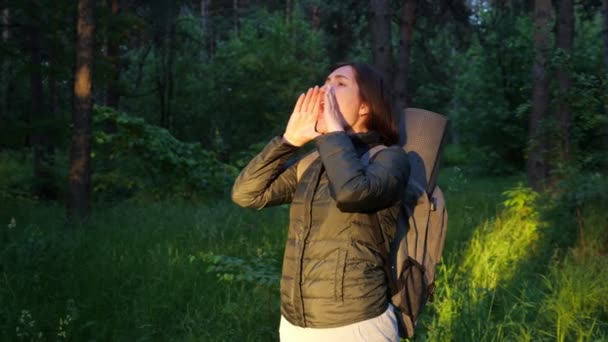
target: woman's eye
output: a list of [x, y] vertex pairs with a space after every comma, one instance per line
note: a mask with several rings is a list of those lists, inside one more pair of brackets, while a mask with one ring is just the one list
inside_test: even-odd
[[340, 86], [344, 86], [347, 85], [343, 82], [338, 82], [338, 85]]

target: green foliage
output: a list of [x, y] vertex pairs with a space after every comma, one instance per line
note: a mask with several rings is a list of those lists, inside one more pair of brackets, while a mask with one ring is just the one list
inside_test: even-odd
[[[319, 34], [312, 33], [307, 22], [296, 18], [287, 24], [282, 14], [263, 11], [254, 11], [240, 21], [239, 35], [233, 34], [227, 39], [218, 42], [211, 59], [199, 50], [203, 47], [198, 43], [203, 34], [197, 19], [188, 15], [177, 18], [177, 29], [178, 33], [174, 62], [171, 67], [173, 78], [173, 94], [171, 99], [175, 134], [182, 139], [201, 141], [206, 148], [216, 152], [223, 161], [233, 161], [239, 158], [236, 154], [248, 148], [250, 144], [265, 141], [274, 134], [280, 134], [286, 123], [299, 93], [322, 81], [322, 76], [326, 71], [326, 59]], [[142, 116], [151, 122], [159, 122], [158, 98], [155, 87], [158, 74], [157, 64], [160, 57], [157, 51], [151, 50], [144, 62], [141, 86], [133, 92], [146, 94], [140, 97], [126, 98], [124, 102], [128, 112]], [[130, 52], [130, 57], [135, 67], [145, 53], [145, 49]], [[136, 78], [138, 69], [132, 68], [125, 72], [125, 77]]]
[[29, 185], [33, 183], [33, 175], [31, 161], [30, 157], [21, 153], [5, 151], [0, 152], [0, 197], [8, 198], [21, 195], [22, 196], [29, 197]]
[[252, 143], [266, 140], [270, 135], [282, 133], [299, 93], [316, 84], [322, 83], [322, 76], [326, 71], [324, 52], [320, 45], [319, 37], [310, 31], [307, 24], [299, 19], [287, 24], [281, 15], [260, 12], [248, 20], [244, 21], [239, 35], [219, 45], [213, 60], [204, 70], [210, 81], [201, 84], [201, 93], [206, 95], [206, 112], [211, 113], [208, 127], [219, 130], [225, 148], [238, 151], [246, 148]]
[[460, 143], [469, 151], [470, 163], [483, 173], [498, 174], [509, 174], [521, 169], [524, 164], [527, 124], [527, 114], [530, 107], [526, 105], [531, 97], [530, 76], [532, 53], [530, 46], [532, 30], [530, 19], [525, 17], [509, 17], [496, 31], [480, 33], [466, 52], [454, 57], [453, 68], [458, 71], [455, 75], [452, 105], [448, 114], [452, 120], [453, 126]]
[[[165, 129], [145, 123], [143, 119], [135, 117], [104, 107], [95, 107], [95, 122], [97, 127], [93, 154], [96, 164], [93, 182], [94, 190], [103, 194], [152, 196], [153, 198], [172, 197], [191, 199], [224, 193], [231, 184], [237, 172], [235, 168], [218, 161], [214, 153], [204, 149], [199, 143], [188, 143], [177, 140]], [[113, 125], [117, 128], [117, 133], [106, 133], [101, 128]]]
[[215, 273], [219, 281], [231, 283], [234, 281], [239, 282], [244, 282], [255, 286], [264, 287], [274, 290], [278, 289], [280, 277], [278, 267], [276, 267], [276, 259], [266, 258], [260, 256], [248, 262], [240, 258], [222, 255], [216, 255], [209, 253], [201, 256], [202, 260], [209, 264], [206, 272]]
[[443, 151], [441, 158], [441, 166], [443, 167], [460, 166], [464, 166], [469, 164], [469, 158], [467, 154], [462, 145], [456, 144], [448, 144], [444, 146]]
[[[0, 199], [11, 200], [17, 200], [15, 199], [36, 201], [40, 199], [32, 193], [32, 188], [37, 182], [42, 181], [34, 177], [33, 171], [32, 152], [26, 148], [21, 150], [6, 150], [0, 152]], [[48, 169], [48, 177], [45, 181], [49, 182], [47, 185], [58, 189], [59, 197], [63, 197], [67, 183], [67, 175], [69, 170], [67, 152], [60, 150], [56, 150], [53, 155], [53, 161], [52, 165], [47, 165]]]

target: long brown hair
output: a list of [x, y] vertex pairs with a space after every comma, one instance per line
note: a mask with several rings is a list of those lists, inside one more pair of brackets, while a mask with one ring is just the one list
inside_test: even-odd
[[371, 110], [365, 123], [367, 129], [371, 131], [376, 131], [380, 134], [383, 144], [388, 146], [396, 144], [399, 140], [398, 135], [397, 128], [394, 122], [391, 101], [392, 97], [390, 87], [383, 79], [382, 75], [373, 67], [367, 64], [354, 62], [338, 63], [332, 70], [335, 70], [343, 66], [348, 66], [352, 67], [355, 73], [355, 79], [359, 88], [359, 95], [363, 101], [367, 103]]

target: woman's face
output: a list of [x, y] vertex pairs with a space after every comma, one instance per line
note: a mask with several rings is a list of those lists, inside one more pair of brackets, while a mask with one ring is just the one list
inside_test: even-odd
[[[327, 78], [325, 84], [322, 89], [326, 91], [331, 86], [334, 90], [339, 109], [347, 126], [344, 130], [348, 131], [361, 132], [366, 131], [364, 124], [365, 115], [369, 112], [367, 105], [361, 99], [359, 93], [359, 87], [355, 78], [355, 72], [353, 68], [347, 65], [334, 70]], [[322, 114], [320, 114], [317, 128], [319, 132], [325, 132], [326, 129]]]

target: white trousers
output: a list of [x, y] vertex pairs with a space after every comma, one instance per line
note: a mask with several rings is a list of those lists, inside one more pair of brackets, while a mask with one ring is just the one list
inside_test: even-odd
[[295, 326], [288, 322], [282, 315], [279, 329], [281, 342], [399, 342], [398, 327], [396, 317], [392, 306], [389, 303], [389, 308], [382, 314], [376, 317], [363, 321], [340, 327], [332, 328], [306, 328]]

